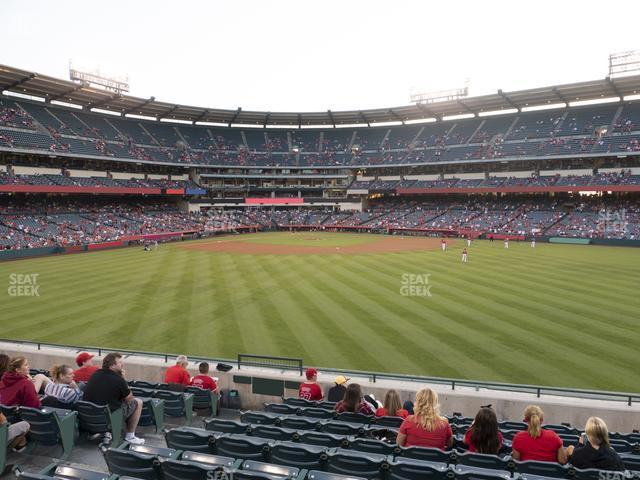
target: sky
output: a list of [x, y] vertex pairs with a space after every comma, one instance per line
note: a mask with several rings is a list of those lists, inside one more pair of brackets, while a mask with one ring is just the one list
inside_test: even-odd
[[468, 80], [470, 96], [604, 78], [608, 73], [609, 53], [640, 49], [637, 21], [640, 16], [640, 1], [543, 0], [527, 1], [472, 0], [468, 1], [342, 0], [237, 0], [183, 1], [1, 0], [0, 63], [68, 80], [69, 63], [111, 75], [128, 75], [131, 95], [200, 107], [269, 111], [327, 111], [391, 107], [409, 104], [411, 90], [430, 91], [460, 88]]

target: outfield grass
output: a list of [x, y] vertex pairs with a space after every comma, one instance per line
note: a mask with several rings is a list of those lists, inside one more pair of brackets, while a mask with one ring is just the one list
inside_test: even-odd
[[[158, 251], [148, 252], [135, 248], [0, 263], [0, 278], [8, 285], [11, 273], [38, 273], [39, 297], [10, 297], [6, 288], [0, 293], [1, 337], [49, 342], [94, 345], [234, 358], [237, 352], [300, 357], [309, 365], [486, 380], [639, 392], [640, 298], [637, 292], [640, 275], [640, 251], [630, 248], [538, 244], [537, 249], [513, 241], [507, 251], [501, 242], [474, 242], [467, 266], [460, 263], [461, 242], [453, 244], [448, 252], [434, 251], [358, 255], [243, 255], [182, 249], [180, 244], [162, 245]], [[235, 241], [283, 244], [342, 245], [376, 241], [380, 236], [310, 233], [276, 233], [232, 237]], [[431, 297], [399, 295], [403, 274], [430, 274]]]

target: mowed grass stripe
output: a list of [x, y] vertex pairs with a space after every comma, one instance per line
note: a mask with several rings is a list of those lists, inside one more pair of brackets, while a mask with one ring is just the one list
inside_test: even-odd
[[[359, 327], [364, 338], [368, 338], [380, 328], [393, 328], [392, 335], [378, 336], [377, 340], [370, 339], [369, 344], [382, 355], [387, 354], [394, 364], [398, 364], [398, 360], [403, 357], [399, 364], [399, 368], [409, 371], [425, 368], [429, 363], [440, 363], [442, 369], [446, 368], [453, 377], [462, 371], [448, 362], [444, 363], [442, 358], [454, 358], [456, 352], [447, 345], [440, 342], [438, 338], [430, 331], [428, 335], [428, 342], [424, 344], [416, 344], [413, 328], [416, 323], [404, 318], [380, 303], [372, 297], [361, 298], [361, 288], [356, 289], [349, 284], [352, 280], [341, 281], [335, 270], [335, 260], [328, 260], [325, 257], [324, 261], [333, 265], [334, 271], [332, 277], [327, 277], [322, 271], [317, 274], [325, 280], [325, 289], [328, 289], [334, 302], [338, 302], [348, 310], [356, 303], [363, 318]], [[396, 345], [390, 344], [391, 339], [404, 337], [403, 341]], [[460, 359], [456, 358], [456, 366], [460, 365]], [[364, 290], [373, 288], [373, 283]], [[445, 350], [446, 355], [441, 354], [440, 350]], [[375, 328], [370, 324], [375, 323]]]
[[[337, 363], [349, 360], [342, 354], [344, 353], [331, 342], [331, 336], [327, 336], [324, 328], [318, 322], [314, 311], [304, 309], [305, 302], [300, 301], [301, 296], [298, 290], [306, 287], [300, 286], [294, 289], [293, 284], [286, 272], [281, 272], [275, 255], [262, 256], [259, 262], [254, 262], [264, 277], [268, 279], [270, 285], [269, 298], [274, 307], [278, 309], [280, 318], [287, 324], [284, 332], [279, 332], [275, 325], [270, 334], [278, 336], [284, 335], [295, 335], [302, 344], [304, 348], [292, 351], [311, 362], [320, 361], [325, 357], [334, 358]], [[296, 269], [295, 257], [290, 266]], [[308, 259], [309, 263], [313, 266], [313, 259]], [[308, 293], [313, 295], [313, 289]]]
[[[492, 343], [491, 329], [479, 329], [454, 320], [459, 316], [470, 314], [477, 316], [482, 313], [470, 310], [464, 303], [453, 301], [444, 304], [442, 299], [435, 305], [431, 298], [417, 297], [401, 297], [397, 289], [392, 287], [387, 292], [381, 291], [386, 286], [384, 281], [375, 282], [375, 287], [380, 293], [380, 297], [387, 296], [393, 304], [394, 310], [405, 318], [430, 319], [431, 323], [428, 326], [430, 333], [437, 334], [445, 341], [458, 347], [457, 357], [469, 356], [472, 362], [483, 362], [487, 370], [487, 379], [503, 379], [502, 375], [496, 368], [501, 365], [493, 360], [498, 353]], [[510, 372], [524, 376], [529, 372], [530, 358], [523, 355], [519, 362], [515, 359], [510, 366]], [[384, 269], [376, 265], [378, 274], [383, 274]], [[375, 271], [370, 271], [368, 275], [376, 275]], [[394, 283], [399, 284], [400, 279], [396, 278]], [[437, 306], [435, 310], [431, 309], [431, 305]], [[366, 267], [362, 263], [361, 268]]]
[[[470, 290], [475, 286], [472, 284], [466, 286], [463, 290], [465, 294], [457, 295], [456, 292], [461, 292], [461, 288], [454, 288], [442, 289], [441, 293], [438, 293], [439, 296], [448, 294], [456, 299], [454, 305], [462, 305], [469, 300]], [[468, 313], [477, 319], [482, 316], [482, 311], [486, 309], [484, 299], [491, 298], [484, 295], [477, 297], [476, 305], [479, 307], [474, 311]], [[578, 367], [578, 371], [582, 370], [582, 364], [575, 360], [572, 360], [576, 357], [572, 355], [568, 358], [572, 359], [566, 363], [566, 367], [570, 367], [574, 366]], [[472, 336], [474, 338], [482, 338], [486, 332], [483, 325], [483, 330], [478, 330], [474, 333], [470, 331], [468, 336]], [[580, 349], [577, 349], [574, 354], [579, 357], [582, 356], [582, 361], [588, 361], [589, 359], [584, 350]], [[538, 339], [540, 343], [544, 341], [544, 345], [548, 348], [550, 346], [549, 343], [554, 341], [554, 337], [553, 334], [550, 338], [542, 339], [543, 338]], [[561, 344], [555, 344], [556, 348], [551, 351], [555, 352], [570, 349], [572, 348]], [[529, 356], [520, 364], [524, 366], [527, 364], [532, 365], [532, 358]], [[510, 362], [507, 368], [511, 369], [513, 363], [516, 357], [512, 355], [510, 358]], [[480, 362], [487, 358], [487, 357], [479, 353], [477, 357]], [[461, 311], [459, 316], [452, 316], [449, 318], [467, 318]], [[544, 321], [545, 316], [540, 316], [536, 319], [536, 323]], [[415, 260], [410, 262], [405, 267], [410, 268], [416, 264]], [[446, 282], [447, 275], [443, 275], [442, 277], [438, 276], [442, 282]], [[621, 362], [622, 367], [628, 367], [628, 364]], [[495, 315], [495, 320], [499, 320], [501, 315]], [[459, 287], [461, 282], [458, 277], [456, 281]], [[530, 337], [536, 333], [526, 332]], [[509, 305], [503, 305], [502, 308], [510, 308]], [[591, 378], [591, 374], [589, 372], [588, 375], [587, 380]], [[571, 378], [576, 377], [575, 373], [573, 373]], [[489, 317], [489, 320], [493, 320], [494, 317]], [[459, 325], [458, 329], [464, 328]], [[545, 375], [535, 375], [543, 377]], [[461, 266], [462, 269], [467, 266]], [[504, 314], [504, 311], [498, 313]], [[493, 299], [495, 302], [495, 295]], [[537, 348], [536, 352], [540, 350]]]

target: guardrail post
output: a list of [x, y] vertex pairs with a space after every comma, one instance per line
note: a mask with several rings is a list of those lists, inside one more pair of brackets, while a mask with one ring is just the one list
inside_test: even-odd
[[631, 406], [632, 404], [632, 398], [630, 395], [628, 398], [628, 406]]
[[537, 398], [540, 398], [541, 394], [541, 389], [539, 388], [537, 388]]
[[452, 390], [455, 390], [455, 381], [452, 381]]

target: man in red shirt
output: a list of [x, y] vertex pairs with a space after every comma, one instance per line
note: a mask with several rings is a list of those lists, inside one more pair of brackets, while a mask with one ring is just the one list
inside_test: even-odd
[[168, 368], [166, 372], [164, 382], [168, 384], [177, 384], [185, 386], [190, 386], [190, 376], [186, 369], [188, 365], [188, 361], [187, 357], [183, 355], [179, 355], [176, 360], [176, 365]]
[[79, 368], [74, 371], [74, 381], [79, 382], [87, 382], [94, 372], [98, 370], [97, 366], [93, 365], [93, 361], [94, 355], [87, 352], [80, 352], [76, 357], [75, 361]]
[[190, 382], [191, 386], [199, 387], [199, 388], [207, 390], [211, 390], [213, 392], [217, 392], [217, 383], [213, 378], [208, 375], [209, 371], [209, 365], [206, 361], [199, 364], [199, 370], [200, 374], [193, 377]]
[[299, 397], [307, 400], [318, 401], [323, 399], [323, 392], [321, 386], [317, 382], [317, 377], [318, 373], [316, 369], [312, 368], [308, 368], [305, 372], [305, 375], [308, 381], [300, 385], [299, 392]]

